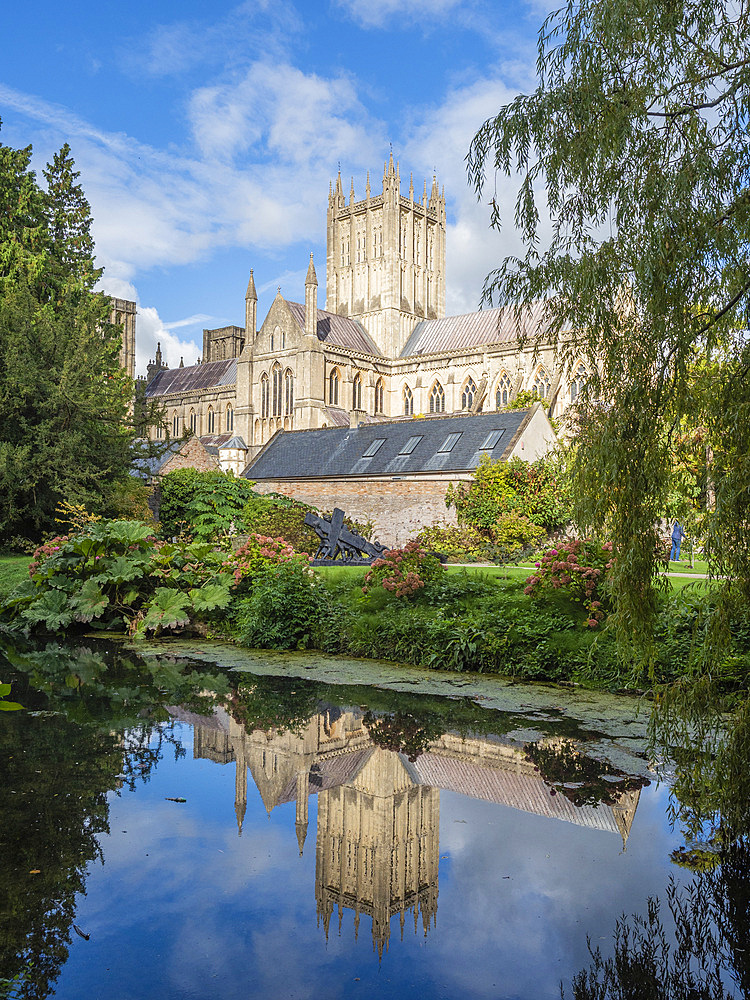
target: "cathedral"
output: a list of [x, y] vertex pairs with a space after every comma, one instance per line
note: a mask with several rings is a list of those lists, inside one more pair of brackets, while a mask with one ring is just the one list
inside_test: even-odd
[[[520, 338], [531, 344], [543, 331], [543, 304], [526, 309], [521, 324], [512, 309], [489, 309], [452, 317], [446, 317], [446, 212], [444, 191], [439, 191], [436, 178], [417, 195], [411, 180], [407, 196], [402, 194], [399, 168], [392, 156], [384, 166], [381, 192], [373, 194], [368, 173], [364, 199], [356, 200], [353, 182], [347, 199], [339, 174], [328, 195], [325, 309], [319, 308], [317, 275], [312, 253], [306, 275], [304, 304], [287, 300], [279, 290], [262, 324], [258, 328], [257, 297], [252, 270], [246, 291], [244, 325], [204, 331], [202, 364], [170, 370], [162, 362], [160, 351], [149, 367], [146, 395], [165, 406], [169, 433], [176, 438], [186, 430], [218, 443], [240, 437], [250, 460], [277, 431], [347, 426], [412, 417], [505, 409], [522, 390], [534, 391], [544, 401], [549, 417], [561, 417], [587, 374], [581, 362], [568, 377], [558, 367], [554, 343], [540, 349], [518, 347]], [[165, 428], [154, 428], [154, 436], [162, 437]]]

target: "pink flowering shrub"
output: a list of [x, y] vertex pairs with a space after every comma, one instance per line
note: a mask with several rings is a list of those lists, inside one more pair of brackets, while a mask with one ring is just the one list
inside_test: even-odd
[[535, 572], [527, 578], [524, 593], [533, 596], [546, 589], [566, 590], [572, 600], [582, 605], [589, 614], [584, 626], [596, 629], [606, 616], [606, 576], [612, 565], [612, 546], [610, 542], [602, 544], [589, 540], [576, 539], [563, 542], [545, 551], [540, 560], [535, 563]]
[[247, 589], [253, 577], [272, 566], [293, 562], [309, 562], [309, 555], [305, 553], [297, 553], [292, 546], [282, 537], [272, 537], [253, 533], [246, 543], [228, 556], [223, 565], [223, 570], [231, 574], [234, 582], [234, 588], [243, 590]]
[[381, 587], [398, 597], [411, 597], [442, 573], [442, 566], [438, 558], [425, 551], [417, 541], [412, 541], [402, 548], [388, 551], [384, 557], [374, 560], [364, 579], [363, 593], [367, 594], [373, 588]]
[[59, 552], [68, 540], [68, 534], [51, 538], [46, 541], [36, 548], [29, 566], [29, 577], [32, 578], [44, 562]]

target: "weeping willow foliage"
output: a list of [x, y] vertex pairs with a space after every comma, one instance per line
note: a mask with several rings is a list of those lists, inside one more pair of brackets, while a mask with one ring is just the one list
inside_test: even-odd
[[[622, 646], [635, 642], [647, 653], [663, 562], [656, 531], [670, 488], [672, 444], [681, 427], [700, 428], [706, 459], [706, 549], [714, 575], [731, 578], [722, 585], [750, 600], [750, 350], [746, 332], [750, 294], [750, 146], [747, 141], [750, 83], [748, 0], [580, 0], [548, 16], [539, 33], [537, 88], [502, 108], [476, 133], [467, 157], [469, 176], [479, 196], [502, 175], [519, 180], [514, 212], [504, 212], [500, 196], [491, 199], [493, 227], [515, 224], [524, 242], [525, 255], [504, 260], [485, 280], [484, 301], [523, 306], [537, 299], [547, 301], [545, 338], [559, 343], [560, 362], [570, 370], [582, 358], [593, 373], [581, 397], [576, 472], [579, 526], [612, 539], [617, 560], [612, 582], [616, 610], [614, 620]], [[702, 379], [710, 368], [710, 392]]]

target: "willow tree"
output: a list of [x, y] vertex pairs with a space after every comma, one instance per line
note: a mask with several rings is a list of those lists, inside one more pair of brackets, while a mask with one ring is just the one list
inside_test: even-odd
[[[664, 515], [669, 483], [670, 432], [686, 419], [704, 425], [715, 501], [707, 529], [707, 549], [715, 573], [733, 577], [732, 586], [750, 599], [750, 354], [746, 333], [750, 288], [750, 149], [748, 142], [750, 71], [748, 0], [579, 0], [548, 16], [539, 33], [536, 90], [519, 96], [484, 124], [473, 140], [467, 159], [470, 178], [480, 195], [500, 174], [519, 179], [514, 219], [503, 218], [496, 199], [492, 199], [492, 226], [515, 223], [526, 246], [524, 256], [506, 259], [486, 280], [483, 300], [519, 304], [545, 297], [552, 330], [560, 339], [561, 362], [571, 365], [583, 357], [596, 372], [583, 395], [578, 471], [580, 526], [610, 535], [616, 548], [615, 620], [621, 639], [647, 635], [659, 581], [658, 519]], [[710, 393], [695, 392], [695, 358], [721, 360]]]

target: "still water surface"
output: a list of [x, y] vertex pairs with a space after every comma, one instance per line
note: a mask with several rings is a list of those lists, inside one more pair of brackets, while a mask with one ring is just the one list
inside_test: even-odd
[[[588, 942], [610, 953], [615, 922], [623, 914], [644, 913], [648, 896], [664, 897], [668, 879], [690, 879], [669, 860], [680, 840], [667, 821], [668, 789], [649, 779], [646, 761], [632, 738], [626, 749], [630, 772], [602, 763], [602, 745], [623, 750], [622, 742], [538, 709], [540, 698], [555, 706], [554, 689], [536, 689], [533, 713], [489, 711], [475, 702], [226, 671], [163, 656], [144, 663], [133, 656], [90, 644], [84, 648], [15, 654], [14, 693], [33, 711], [0, 717], [0, 764], [3, 768], [0, 977], [26, 970], [13, 996], [142, 1000], [148, 998], [359, 997], [555, 998], [590, 961]], [[599, 762], [586, 757], [587, 744], [599, 747]]]

